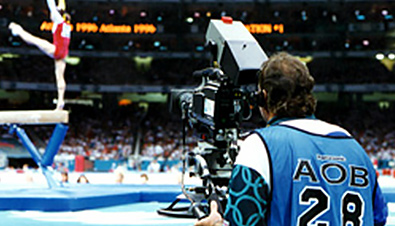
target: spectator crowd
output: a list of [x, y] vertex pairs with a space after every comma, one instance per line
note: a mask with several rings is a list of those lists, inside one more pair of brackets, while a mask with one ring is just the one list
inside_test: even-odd
[[[133, 164], [129, 166], [135, 170], [143, 169], [152, 172], [173, 170], [172, 166], [179, 167], [178, 163], [182, 157], [184, 151], [190, 151], [197, 146], [197, 138], [192, 129], [187, 130], [186, 146], [182, 146], [182, 131], [180, 119], [167, 112], [166, 104], [151, 104], [147, 109], [132, 105], [127, 107], [120, 107], [115, 111], [118, 111], [118, 117], [106, 117], [105, 114], [99, 116], [83, 110], [84, 114], [79, 114], [77, 110], [72, 113], [69, 131], [56, 157], [57, 162], [72, 160], [78, 155], [82, 155], [86, 160], [114, 160], [128, 164], [128, 160], [133, 159]], [[326, 121], [339, 124], [346, 128], [364, 148], [373, 161], [378, 161], [378, 167], [392, 167], [391, 163], [395, 158], [395, 115], [392, 109], [383, 109], [372, 104], [364, 106], [362, 109], [346, 110], [340, 107], [333, 109], [332, 104], [319, 104], [317, 111], [317, 117]], [[44, 147], [51, 135], [52, 127], [32, 127], [27, 129], [28, 133], [34, 136], [36, 144]], [[263, 125], [256, 117], [252, 118], [253, 123], [248, 123], [246, 128], [240, 128], [247, 130], [253, 129], [253, 125]], [[332, 111], [328, 112], [329, 106], [332, 106]]]

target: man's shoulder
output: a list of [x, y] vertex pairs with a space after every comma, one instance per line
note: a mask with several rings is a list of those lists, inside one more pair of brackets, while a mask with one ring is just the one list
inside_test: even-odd
[[350, 133], [348, 131], [341, 127], [337, 125], [333, 124], [317, 119], [309, 119], [305, 118], [303, 119], [296, 119], [283, 121], [278, 124], [278, 125], [287, 127], [295, 129], [312, 134], [317, 135], [325, 136], [348, 137], [352, 137]]

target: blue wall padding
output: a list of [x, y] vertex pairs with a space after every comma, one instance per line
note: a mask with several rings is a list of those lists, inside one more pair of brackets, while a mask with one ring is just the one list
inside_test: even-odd
[[120, 161], [118, 160], [95, 160], [94, 163], [94, 170], [99, 172], [106, 171], [110, 171], [108, 170], [114, 169], [119, 165]]
[[43, 155], [42, 160], [42, 165], [45, 166], [51, 166], [53, 162], [54, 158], [54, 157], [57, 153], [66, 135], [68, 128], [68, 126], [64, 124], [60, 123], [58, 123], [55, 128], [53, 132], [52, 136]]
[[42, 161], [41, 158], [41, 156], [36, 148], [29, 138], [24, 129], [18, 127], [17, 129], [16, 127], [16, 133], [17, 135], [20, 139], [25, 147], [29, 152], [31, 155], [33, 159], [39, 166]]

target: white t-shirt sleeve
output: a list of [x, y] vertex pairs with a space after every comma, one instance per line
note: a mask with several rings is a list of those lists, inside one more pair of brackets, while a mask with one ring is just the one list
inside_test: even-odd
[[265, 181], [268, 185], [270, 191], [271, 185], [270, 180], [271, 174], [270, 163], [268, 154], [265, 146], [261, 138], [258, 134], [254, 133], [249, 136], [243, 141], [241, 141], [239, 154], [237, 155], [235, 163], [237, 165], [242, 165], [250, 168], [254, 170], [262, 176]]

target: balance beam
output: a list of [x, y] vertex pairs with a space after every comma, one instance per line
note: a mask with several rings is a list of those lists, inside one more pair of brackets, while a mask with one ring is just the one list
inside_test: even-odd
[[68, 116], [68, 112], [64, 110], [30, 110], [28, 111], [0, 111], [0, 124], [32, 124], [30, 125], [37, 124], [49, 124], [64, 123], [68, 123], [69, 118]]

